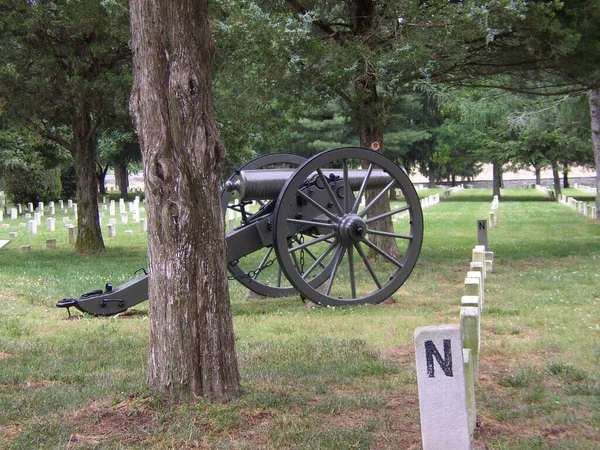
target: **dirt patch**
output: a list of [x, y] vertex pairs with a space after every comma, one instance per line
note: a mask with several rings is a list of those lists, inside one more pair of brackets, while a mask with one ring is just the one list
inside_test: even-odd
[[72, 435], [69, 444], [69, 448], [76, 448], [80, 446], [95, 446], [107, 440], [117, 440], [122, 445], [127, 446], [139, 444], [143, 439], [145, 432], [154, 423], [155, 410], [148, 405], [149, 399], [138, 399], [133, 396], [115, 405], [110, 405], [107, 401], [95, 402], [84, 408], [74, 412], [72, 420], [79, 425], [80, 432]]
[[0, 360], [8, 359], [12, 357], [13, 357], [13, 355], [6, 353], [0, 352]]
[[371, 448], [374, 450], [421, 449], [421, 435], [420, 422], [418, 410], [418, 399], [417, 395], [405, 395], [403, 396], [394, 396], [389, 399], [385, 408], [385, 415], [382, 419], [381, 427], [376, 432], [376, 437]]

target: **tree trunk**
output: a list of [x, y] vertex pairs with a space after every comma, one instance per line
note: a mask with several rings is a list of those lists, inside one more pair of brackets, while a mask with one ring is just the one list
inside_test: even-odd
[[143, 155], [148, 218], [150, 351], [148, 363], [148, 385], [176, 402], [201, 396], [213, 402], [226, 402], [238, 396], [240, 391], [240, 379], [235, 348], [226, 272], [226, 253], [224, 224], [220, 203], [220, 176], [225, 154], [217, 132], [212, 103], [210, 69], [212, 45], [208, 22], [208, 0], [175, 0], [166, 2], [158, 0], [130, 0], [134, 65], [134, 88], [132, 94], [131, 109], [136, 125]]
[[97, 168], [97, 174], [99, 191], [100, 195], [106, 195], [106, 193], [105, 180], [108, 169], [108, 165], [104, 168], [98, 165]]
[[96, 253], [105, 251], [99, 220], [98, 193], [98, 180], [96, 174], [96, 166], [91, 116], [86, 100], [82, 99], [79, 110], [76, 114], [73, 126], [73, 140], [71, 152], [74, 159], [77, 184], [77, 213], [78, 217], [77, 224], [78, 228], [75, 247], [75, 251], [80, 254]]
[[568, 176], [569, 168], [567, 164], [565, 164], [563, 170], [563, 182], [562, 186], [564, 189], [568, 189], [570, 186], [569, 180]]
[[562, 191], [560, 177], [560, 173], [559, 168], [557, 163], [553, 162], [552, 164], [553, 180], [555, 198], [559, 198], [557, 197], [562, 194]]
[[493, 196], [498, 196], [498, 198], [501, 198], [501, 194], [500, 190], [502, 185], [502, 164], [494, 162], [492, 165], [493, 171]]
[[597, 90], [591, 90], [589, 93], [589, 97], [591, 121], [592, 139], [594, 152], [596, 172], [596, 187], [597, 191], [596, 198], [596, 211], [600, 211], [600, 92]]
[[115, 164], [115, 185], [119, 187], [120, 193], [120, 197], [127, 201], [129, 200], [128, 192], [129, 182], [127, 164]]
[[536, 185], [541, 185], [541, 168], [540, 168], [537, 166], [535, 166], [535, 181]]
[[429, 188], [433, 190], [436, 186], [435, 170], [432, 162], [429, 162], [428, 174], [429, 184]]

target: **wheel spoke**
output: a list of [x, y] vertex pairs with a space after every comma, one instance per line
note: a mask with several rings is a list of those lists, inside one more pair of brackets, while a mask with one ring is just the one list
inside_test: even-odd
[[325, 176], [322, 171], [322, 168], [318, 168], [317, 171], [319, 177], [323, 183], [334, 205], [338, 211], [338, 212], [341, 216], [344, 212], [341, 207]]
[[366, 221], [367, 224], [369, 224], [390, 216], [403, 212], [410, 209], [410, 205], [406, 205], [402, 207], [401, 207], [374, 217], [368, 218]]
[[351, 211], [352, 214], [356, 214], [360, 205], [363, 196], [366, 189], [366, 187], [371, 176], [373, 168], [373, 164], [369, 164], [369, 166], [367, 170], [367, 173], [364, 179], [360, 189], [357, 195], [357, 197]]
[[300, 219], [287, 218], [287, 222], [293, 223], [312, 226], [316, 226], [333, 229], [337, 228], [337, 225], [324, 222], [319, 222]]
[[[298, 190], [297, 193], [299, 195], [309, 203], [315, 207], [328, 217], [337, 223], [339, 220], [339, 218], [333, 214], [314, 200], [303, 192], [304, 191]], [[290, 220], [292, 219], [287, 219]]]
[[312, 240], [308, 242], [303, 243], [295, 247], [291, 247], [290, 246], [289, 251], [294, 252], [308, 247], [327, 240], [335, 236], [335, 233], [329, 233], [331, 234], [324, 235], [318, 238]]
[[344, 190], [344, 212], [345, 212], [349, 211], [350, 193], [350, 185], [348, 177], [348, 160], [344, 158], [343, 163], [343, 168]]
[[256, 279], [260, 273], [267, 263], [268, 259], [270, 255], [273, 250], [273, 247], [269, 247], [268, 249], [256, 270], [256, 272], [252, 279], [256, 280]]
[[335, 240], [327, 249], [324, 253], [320, 255], [304, 274], [303, 273], [302, 277], [304, 280], [317, 266], [318, 265], [322, 265], [322, 262], [329, 254], [338, 244], [338, 240]]
[[379, 247], [373, 243], [366, 239], [364, 239], [360, 242], [363, 242], [368, 246], [377, 252], [392, 263], [401, 269], [404, 265], [398, 261], [393, 257]]
[[[307, 253], [315, 260], [317, 259], [316, 255], [307, 247], [303, 247], [306, 253]], [[295, 235], [294, 239], [295, 241], [301, 245], [302, 245], [302, 243]], [[319, 264], [324, 268], [325, 267], [323, 264]]]
[[341, 243], [336, 250], [336, 253], [333, 258], [333, 265], [332, 272], [328, 281], [326, 292], [327, 295], [330, 295], [332, 286], [333, 286], [333, 282], [337, 273], [337, 271], [345, 253], [346, 247], [343, 243]]
[[354, 256], [353, 247], [352, 246], [348, 246], [348, 256], [349, 274], [351, 287], [351, 291], [352, 299], [356, 299], [356, 286], [355, 279], [354, 260]]
[[373, 280], [376, 284], [378, 286], [378, 290], [382, 288], [382, 285], [377, 276], [373, 268], [359, 243], [355, 243], [355, 247], [359, 254], [362, 260], [370, 274]]
[[396, 180], [392, 179], [388, 185], [369, 203], [364, 210], [359, 213], [359, 216], [364, 217], [380, 198], [388, 192], [396, 182]]
[[414, 239], [412, 235], [399, 234], [383, 231], [371, 229], [367, 229], [367, 233], [377, 235], [390, 237], [395, 238], [405, 239], [409, 240]]

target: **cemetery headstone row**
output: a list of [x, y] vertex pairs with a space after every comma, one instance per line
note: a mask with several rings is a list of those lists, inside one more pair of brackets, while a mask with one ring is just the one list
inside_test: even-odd
[[597, 209], [595, 205], [588, 202], [580, 201], [572, 197], [565, 196], [562, 194], [558, 196], [558, 201], [559, 203], [569, 207], [574, 210], [586, 217], [594, 219], [598, 218]]
[[[476, 425], [475, 385], [478, 377], [481, 341], [481, 315], [484, 303], [484, 284], [487, 274], [493, 270], [493, 253], [488, 251], [486, 245], [478, 245], [473, 248], [470, 269], [465, 280], [465, 295], [461, 298], [460, 324], [420, 327], [415, 330], [415, 347], [423, 450], [442, 449], [465, 450], [471, 449], [471, 443]], [[487, 226], [481, 227], [484, 221], [478, 221], [478, 242], [487, 241]], [[482, 229], [486, 231], [486, 237], [482, 236]]]

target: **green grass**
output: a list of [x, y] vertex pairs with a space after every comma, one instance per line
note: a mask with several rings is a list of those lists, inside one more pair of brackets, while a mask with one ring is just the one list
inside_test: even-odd
[[[18, 231], [20, 236], [0, 251], [0, 448], [21, 449], [111, 448], [310, 449], [377, 449], [420, 448], [419, 412], [412, 336], [417, 326], [456, 323], [472, 246], [477, 244], [476, 220], [487, 218], [492, 200], [491, 190], [464, 190], [424, 211], [426, 233], [420, 260], [408, 281], [395, 295], [396, 305], [309, 309], [298, 297], [282, 299], [248, 299], [244, 288], [231, 281], [231, 298], [238, 354], [243, 381], [243, 396], [227, 405], [193, 404], [176, 406], [163, 403], [146, 389], [147, 305], [142, 303], [131, 313], [111, 318], [94, 318], [81, 315], [68, 321], [65, 311], [53, 307], [57, 300], [128, 280], [138, 268], [147, 266], [145, 236], [136, 224], [119, 225], [116, 239], [105, 238], [107, 254], [99, 256], [76, 257], [62, 226], [52, 235], [39, 227], [40, 235], [30, 236], [16, 225], [0, 230], [0, 239], [7, 239], [9, 231]], [[481, 449], [597, 449], [600, 434], [600, 222], [586, 218], [530, 189], [505, 190], [500, 204], [498, 228], [489, 229], [490, 249], [495, 252], [495, 269], [486, 281], [486, 303], [483, 314], [480, 376], [476, 390], [478, 418], [482, 425], [475, 437]], [[45, 239], [52, 237], [59, 239], [57, 250], [45, 249]], [[19, 253], [20, 245], [32, 245], [31, 254]], [[135, 230], [133, 237], [122, 234], [125, 229]]]

